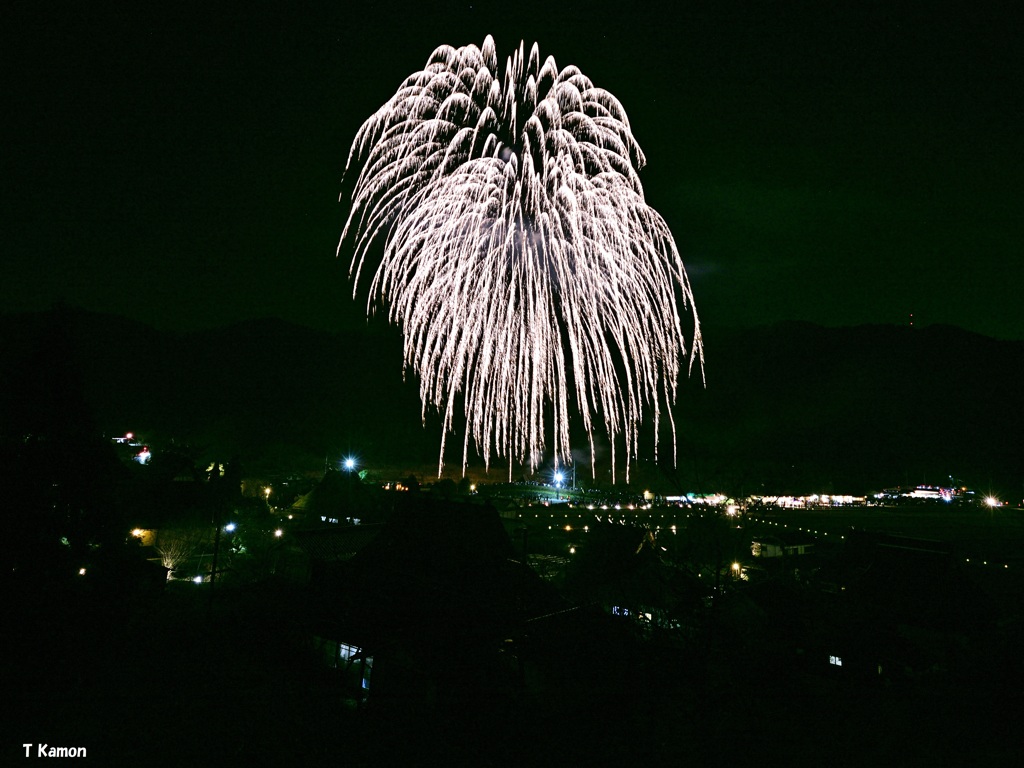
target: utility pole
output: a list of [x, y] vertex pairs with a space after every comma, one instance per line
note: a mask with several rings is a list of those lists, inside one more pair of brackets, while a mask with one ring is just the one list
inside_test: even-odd
[[210, 588], [210, 597], [212, 602], [217, 573], [219, 549], [221, 532], [219, 509], [218, 504], [218, 510], [214, 515], [215, 533], [211, 571]]

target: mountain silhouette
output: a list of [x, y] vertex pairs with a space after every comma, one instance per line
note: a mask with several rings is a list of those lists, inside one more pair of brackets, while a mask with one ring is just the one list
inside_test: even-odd
[[[706, 387], [698, 371], [682, 380], [674, 413], [679, 441], [675, 466], [663, 437], [660, 462], [638, 461], [634, 482], [684, 490], [723, 490], [733, 493], [861, 493], [884, 486], [958, 482], [1016, 499], [1024, 481], [1024, 416], [1017, 377], [1024, 368], [1024, 342], [998, 340], [944, 325], [921, 328], [875, 325], [831, 329], [800, 322], [748, 329], [704, 328]], [[15, 429], [25, 409], [26, 381], [40, 375], [40, 356], [47, 350], [61, 350], [63, 368], [71, 365], [94, 424], [109, 438], [131, 430], [156, 445], [180, 442], [220, 456], [239, 456], [247, 468], [266, 472], [318, 467], [352, 452], [377, 465], [435, 467], [441, 427], [435, 413], [422, 418], [415, 375], [403, 376], [401, 338], [396, 330], [373, 320], [362, 330], [330, 333], [266, 318], [203, 331], [169, 332], [119, 317], [63, 307], [46, 312], [0, 315], [0, 369], [5, 433]], [[641, 434], [641, 457], [645, 455], [648, 435]], [[459, 456], [447, 457], [457, 472]]]

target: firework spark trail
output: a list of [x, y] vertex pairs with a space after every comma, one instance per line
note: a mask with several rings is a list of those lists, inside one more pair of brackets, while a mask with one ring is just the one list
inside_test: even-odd
[[383, 255], [371, 280], [367, 310], [379, 299], [388, 308], [390, 320], [403, 328], [405, 364], [419, 375], [423, 419], [435, 407], [443, 419], [439, 466], [442, 470], [448, 434], [456, 431], [460, 407], [464, 423], [463, 471], [472, 442], [488, 467], [495, 456], [523, 463], [536, 470], [551, 434], [555, 465], [570, 463], [569, 410], [579, 411], [594, 460], [594, 430], [603, 428], [612, 447], [612, 475], [614, 480], [618, 436], [624, 436], [626, 473], [639, 448], [638, 431], [648, 408], [655, 424], [655, 454], [663, 405], [676, 440], [671, 410], [686, 348], [679, 310], [690, 309], [694, 325], [687, 369], [703, 364], [700, 328], [687, 275], [666, 222], [645, 202], [638, 172], [646, 162], [619, 101], [571, 66], [559, 71], [551, 56], [542, 62], [536, 44], [526, 57], [523, 44], [506, 62], [504, 78], [500, 78], [494, 40], [489, 35], [481, 47], [440, 47], [357, 132], [345, 170], [360, 166], [338, 253], [347, 239], [355, 243], [351, 267], [356, 295], [372, 244], [383, 238]]

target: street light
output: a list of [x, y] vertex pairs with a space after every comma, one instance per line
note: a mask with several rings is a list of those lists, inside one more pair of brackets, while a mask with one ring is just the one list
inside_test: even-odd
[[343, 462], [343, 466], [346, 471], [350, 471], [354, 470], [356, 466], [356, 460], [352, 457], [346, 457]]

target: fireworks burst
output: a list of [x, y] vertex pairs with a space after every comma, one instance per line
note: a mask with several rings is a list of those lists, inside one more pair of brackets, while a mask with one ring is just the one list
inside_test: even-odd
[[536, 43], [526, 56], [523, 45], [508, 59], [501, 79], [493, 38], [488, 36], [481, 47], [438, 47], [422, 70], [408, 77], [392, 98], [362, 125], [350, 151], [345, 173], [358, 165], [350, 212], [339, 246], [351, 239], [355, 296], [373, 243], [383, 240], [383, 254], [372, 276], [367, 310], [380, 300], [404, 333], [404, 363], [418, 374], [423, 414], [436, 407], [443, 421], [439, 466], [443, 468], [446, 439], [464, 422], [462, 470], [466, 468], [471, 441], [488, 466], [495, 455], [521, 463], [537, 469], [551, 436], [555, 465], [570, 463], [570, 410], [580, 413], [594, 465], [594, 432], [600, 427], [609, 438], [614, 479], [616, 444], [624, 437], [626, 473], [638, 450], [638, 431], [647, 412], [655, 425], [655, 455], [660, 418], [666, 413], [676, 442], [671, 410], [686, 346], [679, 311], [689, 309], [694, 320], [688, 367], [703, 366], [699, 324], [687, 275], [665, 220], [645, 202], [638, 172], [645, 162], [620, 102], [572, 66], [559, 70], [550, 56], [542, 64]]

